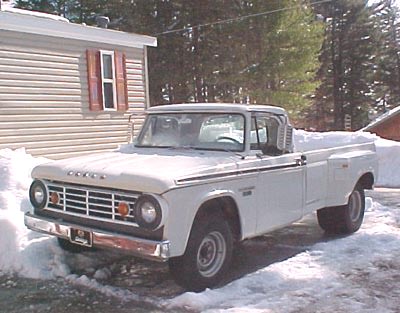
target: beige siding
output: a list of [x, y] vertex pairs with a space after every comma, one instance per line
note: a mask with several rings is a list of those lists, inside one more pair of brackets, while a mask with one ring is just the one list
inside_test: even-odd
[[[131, 113], [139, 114], [135, 119], [135, 131], [142, 123], [146, 100], [143, 51], [140, 49], [91, 44], [87, 42], [9, 32], [0, 30], [0, 148], [26, 148], [27, 152], [35, 156], [43, 156], [56, 159], [89, 153], [115, 149], [120, 144], [126, 143], [129, 137], [128, 119]], [[130, 108], [128, 112], [107, 111], [93, 112], [89, 110], [86, 53], [87, 48], [110, 50], [119, 50], [125, 52], [127, 57], [128, 99]]]

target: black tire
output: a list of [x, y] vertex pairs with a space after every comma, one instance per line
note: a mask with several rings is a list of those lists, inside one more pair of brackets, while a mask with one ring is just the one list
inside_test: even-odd
[[317, 211], [318, 222], [321, 228], [325, 230], [327, 233], [340, 234], [348, 234], [356, 232], [360, 228], [363, 221], [364, 214], [365, 208], [365, 198], [364, 189], [359, 185], [357, 185], [349, 197], [348, 203], [344, 206], [332, 207], [324, 208]]
[[194, 222], [185, 252], [183, 256], [172, 258], [169, 261], [169, 268], [172, 275], [177, 284], [190, 291], [198, 292], [216, 286], [221, 280], [231, 262], [233, 246], [233, 238], [229, 224], [225, 221], [221, 215], [213, 215]]
[[75, 253], [79, 253], [89, 251], [94, 249], [87, 247], [72, 243], [68, 240], [67, 239], [57, 238], [59, 246], [64, 250], [70, 252]]

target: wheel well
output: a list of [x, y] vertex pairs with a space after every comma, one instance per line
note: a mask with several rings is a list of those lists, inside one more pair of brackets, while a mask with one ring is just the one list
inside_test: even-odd
[[372, 189], [374, 184], [374, 177], [372, 173], [366, 173], [358, 180], [357, 184], [361, 185], [363, 189]]
[[211, 199], [202, 204], [197, 213], [194, 221], [204, 219], [213, 215], [218, 214], [222, 214], [229, 224], [235, 241], [239, 241], [241, 237], [241, 231], [240, 220], [237, 206], [234, 200], [230, 196], [218, 197], [220, 198]]

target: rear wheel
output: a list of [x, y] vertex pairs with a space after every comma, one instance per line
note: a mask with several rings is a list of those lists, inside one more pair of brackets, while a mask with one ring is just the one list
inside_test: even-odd
[[201, 291], [207, 288], [213, 287], [220, 282], [231, 261], [232, 255], [233, 239], [231, 231], [228, 224], [221, 215], [213, 215], [194, 222], [186, 250], [183, 256], [170, 259], [169, 264], [170, 271], [176, 282], [187, 290], [196, 291]]
[[357, 184], [355, 188], [349, 197], [348, 203], [344, 206], [324, 208], [317, 211], [318, 222], [322, 229], [329, 233], [342, 234], [347, 234], [355, 232], [360, 228], [363, 221], [364, 214], [365, 208], [365, 197], [363, 188]]

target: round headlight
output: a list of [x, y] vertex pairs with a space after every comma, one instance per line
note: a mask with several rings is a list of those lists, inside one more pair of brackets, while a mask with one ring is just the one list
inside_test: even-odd
[[35, 209], [43, 209], [45, 206], [47, 202], [48, 198], [48, 193], [45, 185], [42, 181], [38, 180], [35, 180], [31, 185], [29, 192], [29, 194], [30, 200]]
[[153, 203], [151, 202], [144, 202], [141, 207], [140, 209], [141, 211], [141, 215], [143, 219], [146, 223], [152, 223], [156, 220], [157, 216], [157, 212], [155, 207]]
[[135, 204], [135, 214], [136, 220], [139, 226], [152, 230], [154, 230], [159, 226], [162, 219], [162, 212], [161, 207], [158, 201], [153, 197], [149, 195], [144, 195], [137, 200]]

